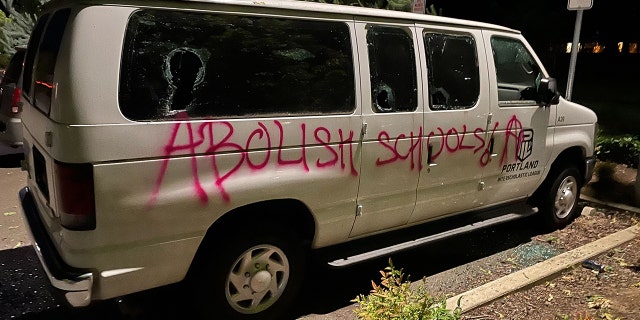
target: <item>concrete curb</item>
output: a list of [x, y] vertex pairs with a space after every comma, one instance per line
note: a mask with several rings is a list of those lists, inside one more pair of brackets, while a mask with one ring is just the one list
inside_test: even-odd
[[[532, 266], [513, 273], [506, 276], [447, 299], [447, 308], [452, 310], [458, 307], [458, 302], [463, 313], [491, 302], [508, 294], [528, 286], [565, 270], [585, 260], [598, 255], [621, 245], [632, 240], [640, 235], [640, 225], [633, 226], [587, 244], [581, 247], [572, 250], [551, 258]], [[583, 211], [593, 209], [586, 206]]]
[[636, 213], [640, 213], [640, 208], [617, 203], [614, 203], [600, 200], [589, 196], [583, 195], [581, 195], [579, 199], [583, 200], [603, 205], [618, 209], [624, 210]]

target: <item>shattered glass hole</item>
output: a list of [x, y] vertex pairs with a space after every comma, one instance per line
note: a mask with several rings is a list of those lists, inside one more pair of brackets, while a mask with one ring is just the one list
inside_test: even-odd
[[194, 101], [194, 91], [197, 86], [203, 82], [205, 74], [206, 56], [204, 60], [202, 56], [197, 50], [189, 48], [177, 48], [170, 52], [164, 60], [163, 71], [164, 76], [168, 83], [168, 96], [163, 106], [162, 114], [169, 116], [187, 110], [189, 105]]

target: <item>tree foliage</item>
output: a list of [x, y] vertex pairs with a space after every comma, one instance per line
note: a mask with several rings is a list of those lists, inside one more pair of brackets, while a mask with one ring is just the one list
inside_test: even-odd
[[[37, 13], [22, 10], [14, 5], [14, 0], [0, 0], [0, 3], [4, 6], [5, 10], [8, 14], [5, 19], [0, 18], [1, 23], [0, 30], [0, 54], [5, 55], [10, 55], [15, 53], [15, 47], [18, 46], [27, 45], [31, 32], [36, 23]], [[41, 6], [49, 0], [37, 0], [37, 7]]]
[[[385, 9], [399, 11], [405, 11], [409, 12], [412, 11], [412, 6], [413, 0], [308, 0], [306, 1], [345, 5], [365, 7], [372, 8]], [[432, 4], [426, 8], [426, 14], [437, 15], [442, 15], [442, 10], [436, 10]]]

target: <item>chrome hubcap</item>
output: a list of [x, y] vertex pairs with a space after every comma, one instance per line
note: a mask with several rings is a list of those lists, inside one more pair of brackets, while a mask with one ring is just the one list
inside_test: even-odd
[[554, 204], [555, 210], [555, 214], [558, 219], [563, 219], [567, 217], [571, 212], [575, 204], [576, 199], [578, 191], [576, 179], [572, 175], [564, 178], [559, 187], [556, 196]]
[[225, 288], [225, 293], [228, 303], [237, 311], [246, 314], [254, 314], [265, 310], [275, 303], [282, 294], [286, 286], [289, 277], [290, 271], [289, 263], [283, 251], [276, 247], [271, 245], [260, 245], [251, 248], [240, 255], [233, 265], [227, 277]]

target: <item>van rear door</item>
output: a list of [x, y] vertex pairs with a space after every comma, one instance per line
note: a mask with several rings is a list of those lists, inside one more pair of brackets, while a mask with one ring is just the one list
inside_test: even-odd
[[61, 47], [65, 30], [71, 11], [67, 8], [51, 14], [44, 14], [38, 21], [30, 38], [26, 56], [22, 82], [24, 106], [22, 116], [25, 160], [28, 161], [29, 171], [29, 185], [39, 199], [41, 212], [47, 212], [50, 218], [57, 217], [55, 210], [54, 180], [53, 176], [54, 160], [50, 155], [52, 141], [55, 124], [49, 117], [52, 101], [55, 94], [55, 87], [54, 76], [57, 57]]

